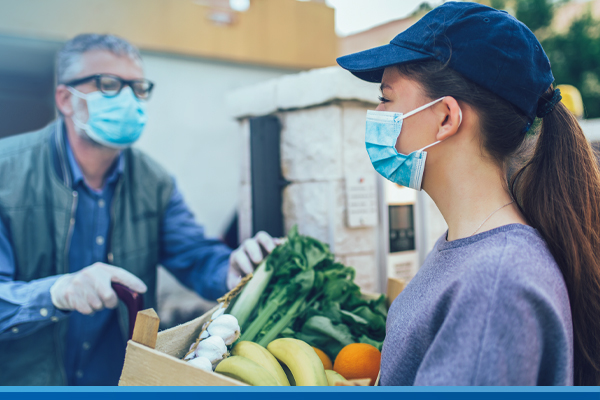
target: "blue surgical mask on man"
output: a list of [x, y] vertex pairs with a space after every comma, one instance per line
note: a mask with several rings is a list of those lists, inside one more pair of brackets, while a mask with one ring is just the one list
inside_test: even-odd
[[127, 86], [121, 90], [118, 95], [110, 97], [104, 95], [99, 91], [92, 92], [87, 94], [82, 93], [73, 88], [69, 88], [70, 93], [87, 101], [88, 117], [87, 124], [74, 117], [73, 121], [76, 127], [82, 130], [93, 140], [98, 143], [111, 148], [122, 149], [130, 146], [139, 139], [147, 121], [146, 104], [135, 97], [131, 88]]
[[[366, 132], [365, 137], [366, 148], [372, 164], [378, 173], [387, 179], [397, 184], [417, 190], [421, 190], [423, 176], [427, 154], [424, 150], [441, 142], [441, 140], [406, 155], [398, 152], [395, 147], [402, 128], [403, 120], [431, 106], [445, 97], [436, 100], [405, 114], [393, 112], [367, 110]], [[462, 120], [462, 113], [459, 109], [460, 115], [459, 127]]]

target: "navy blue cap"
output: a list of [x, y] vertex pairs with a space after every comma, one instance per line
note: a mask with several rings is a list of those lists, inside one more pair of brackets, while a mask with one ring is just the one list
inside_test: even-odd
[[395, 37], [389, 44], [338, 58], [338, 64], [360, 78], [370, 82], [381, 82], [385, 67], [417, 61], [436, 60], [444, 63], [470, 80], [480, 85], [513, 104], [527, 115], [532, 122], [535, 117], [539, 98], [550, 86], [554, 80], [548, 59], [535, 35], [523, 24], [508, 13], [475, 3], [467, 2], [447, 2], [431, 11], [409, 28]]

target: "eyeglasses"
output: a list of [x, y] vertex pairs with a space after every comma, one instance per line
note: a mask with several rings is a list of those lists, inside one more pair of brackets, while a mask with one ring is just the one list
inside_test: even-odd
[[125, 85], [130, 86], [133, 92], [138, 99], [144, 100], [148, 100], [154, 87], [154, 83], [146, 79], [130, 80], [125, 80], [117, 76], [109, 74], [97, 74], [65, 82], [64, 85], [73, 87], [93, 80], [101, 93], [108, 97], [113, 97], [119, 94]]

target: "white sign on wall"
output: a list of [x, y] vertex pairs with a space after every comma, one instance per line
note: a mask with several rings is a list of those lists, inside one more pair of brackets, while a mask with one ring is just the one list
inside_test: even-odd
[[361, 174], [346, 175], [346, 193], [347, 215], [347, 225], [352, 228], [376, 226], [378, 217], [377, 208], [377, 201], [376, 182], [374, 174], [363, 175]]
[[418, 269], [417, 265], [418, 259], [418, 255], [416, 251], [406, 251], [387, 255], [388, 277], [393, 277], [402, 279], [408, 282], [414, 277]]

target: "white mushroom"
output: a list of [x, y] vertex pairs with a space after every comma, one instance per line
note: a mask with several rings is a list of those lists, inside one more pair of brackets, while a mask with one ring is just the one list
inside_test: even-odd
[[205, 357], [212, 363], [210, 364], [214, 364], [221, 360], [225, 357], [227, 353], [227, 349], [225, 343], [223, 339], [217, 336], [211, 336], [201, 341], [200, 341], [195, 351], [196, 357]]
[[233, 315], [225, 314], [220, 316], [211, 322], [207, 330], [211, 337], [216, 336], [221, 337], [224, 341], [226, 345], [231, 345], [239, 338], [240, 334], [240, 328], [237, 319]]

